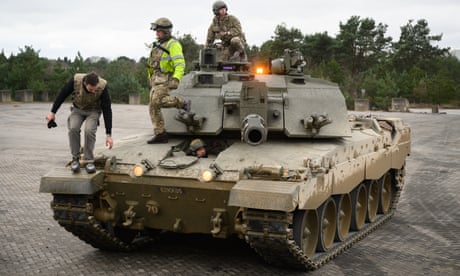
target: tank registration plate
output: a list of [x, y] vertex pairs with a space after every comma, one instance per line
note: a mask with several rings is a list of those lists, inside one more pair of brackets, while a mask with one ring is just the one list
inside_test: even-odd
[[183, 194], [183, 190], [181, 188], [171, 187], [160, 187], [160, 192], [164, 193], [175, 194]]

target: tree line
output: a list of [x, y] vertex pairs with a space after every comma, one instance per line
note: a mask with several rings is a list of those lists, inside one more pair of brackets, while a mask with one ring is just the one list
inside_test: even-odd
[[[449, 48], [441, 48], [435, 44], [442, 40], [442, 35], [431, 35], [427, 20], [409, 20], [401, 29], [399, 40], [395, 41], [386, 34], [388, 26], [382, 23], [377, 23], [371, 18], [362, 18], [358, 16], [352, 16], [346, 22], [339, 25], [339, 32], [334, 38], [326, 32], [307, 35], [302, 33], [300, 29], [280, 24], [274, 29], [274, 35], [260, 46], [246, 46], [249, 60], [256, 64], [266, 64], [270, 59], [282, 57], [284, 49], [300, 49], [306, 61], [305, 73], [312, 76], [329, 80], [339, 85], [347, 101], [348, 108], [352, 108], [355, 98], [365, 98], [370, 100], [372, 107], [386, 110], [391, 104], [391, 99], [397, 97], [407, 98], [411, 103], [434, 104], [456, 107], [460, 105], [460, 61], [449, 54]], [[36, 93], [47, 92], [51, 99], [55, 97], [65, 82], [69, 80], [74, 73], [94, 71], [107, 79], [112, 99], [114, 103], [128, 103], [129, 93], [141, 93], [143, 103], [148, 102], [149, 92], [147, 73], [147, 56], [137, 61], [124, 56], [111, 61], [103, 57], [96, 60], [82, 57], [79, 52], [72, 61], [66, 57], [55, 60], [40, 57], [38, 51], [26, 45], [18, 54], [6, 57], [3, 50], [0, 54], [0, 89], [9, 89], [13, 91], [21, 89], [31, 89]], [[194, 69], [194, 62], [198, 57], [198, 52], [202, 48], [190, 34], [181, 35], [177, 34], [177, 39], [182, 43], [187, 64], [186, 73]]]

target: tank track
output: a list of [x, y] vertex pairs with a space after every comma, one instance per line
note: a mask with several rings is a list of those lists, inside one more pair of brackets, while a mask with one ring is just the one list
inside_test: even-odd
[[153, 240], [149, 237], [144, 237], [135, 239], [131, 242], [125, 242], [112, 233], [114, 232], [108, 230], [111, 228], [97, 221], [91, 216], [93, 212], [93, 199], [91, 196], [77, 195], [56, 195], [55, 193], [51, 206], [54, 212], [54, 219], [63, 227], [77, 237], [96, 248], [112, 251], [120, 251], [127, 252], [141, 248]]
[[345, 241], [334, 243], [332, 247], [325, 252], [317, 253], [310, 259], [306, 256], [295, 242], [293, 236], [293, 213], [248, 209], [243, 213], [244, 227], [244, 234], [246, 242], [260, 255], [269, 263], [279, 266], [288, 267], [295, 269], [315, 270], [334, 258], [350, 247], [354, 244], [362, 239], [392, 217], [397, 206], [404, 182], [404, 170], [397, 170], [395, 175], [392, 176], [394, 181], [396, 181], [396, 190], [389, 211], [385, 214], [380, 215], [371, 223], [367, 223], [360, 231], [350, 232]]

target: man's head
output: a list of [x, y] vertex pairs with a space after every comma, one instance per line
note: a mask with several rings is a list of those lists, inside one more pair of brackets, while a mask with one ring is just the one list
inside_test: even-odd
[[[214, 14], [217, 15], [225, 15], [227, 13], [228, 9], [226, 3], [223, 1], [215, 1], [212, 8]], [[222, 10], [223, 9], [225, 10]]]
[[190, 144], [189, 149], [192, 154], [198, 156], [196, 157], [201, 157], [206, 156], [206, 153], [205, 144], [202, 140], [197, 138], [197, 139], [192, 140]]
[[83, 78], [83, 83], [87, 91], [94, 93], [97, 91], [97, 85], [99, 82], [99, 78], [97, 74], [93, 72], [92, 72], [88, 74]]
[[164, 38], [168, 38], [172, 36], [171, 35], [173, 25], [171, 21], [169, 19], [162, 17], [163, 18], [158, 18], [155, 22], [151, 23], [151, 27], [150, 29], [157, 32], [157, 36], [160, 40]]

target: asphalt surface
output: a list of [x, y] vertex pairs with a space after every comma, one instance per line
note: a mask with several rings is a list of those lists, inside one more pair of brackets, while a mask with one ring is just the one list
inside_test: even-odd
[[[0, 275], [283, 275], [460, 275], [460, 110], [441, 110], [444, 114], [431, 114], [429, 110], [414, 110], [410, 113], [383, 113], [389, 116], [403, 118], [412, 128], [412, 154], [407, 160], [406, 184], [399, 203], [398, 209], [392, 219], [348, 250], [315, 272], [300, 272], [268, 265], [243, 241], [235, 238], [227, 240], [214, 239], [206, 235], [166, 235], [151, 247], [135, 253], [110, 253], [97, 250], [86, 244], [62, 228], [54, 221], [50, 207], [51, 195], [38, 193], [40, 177], [55, 167], [64, 166], [70, 157], [67, 135], [66, 122], [70, 106], [64, 103], [57, 115], [58, 128], [46, 129], [45, 118], [51, 107], [50, 103], [7, 103], [0, 106]], [[152, 132], [146, 105], [113, 105], [114, 117], [113, 138], [116, 146], [124, 137]], [[104, 131], [99, 128], [96, 147], [104, 147]]]

